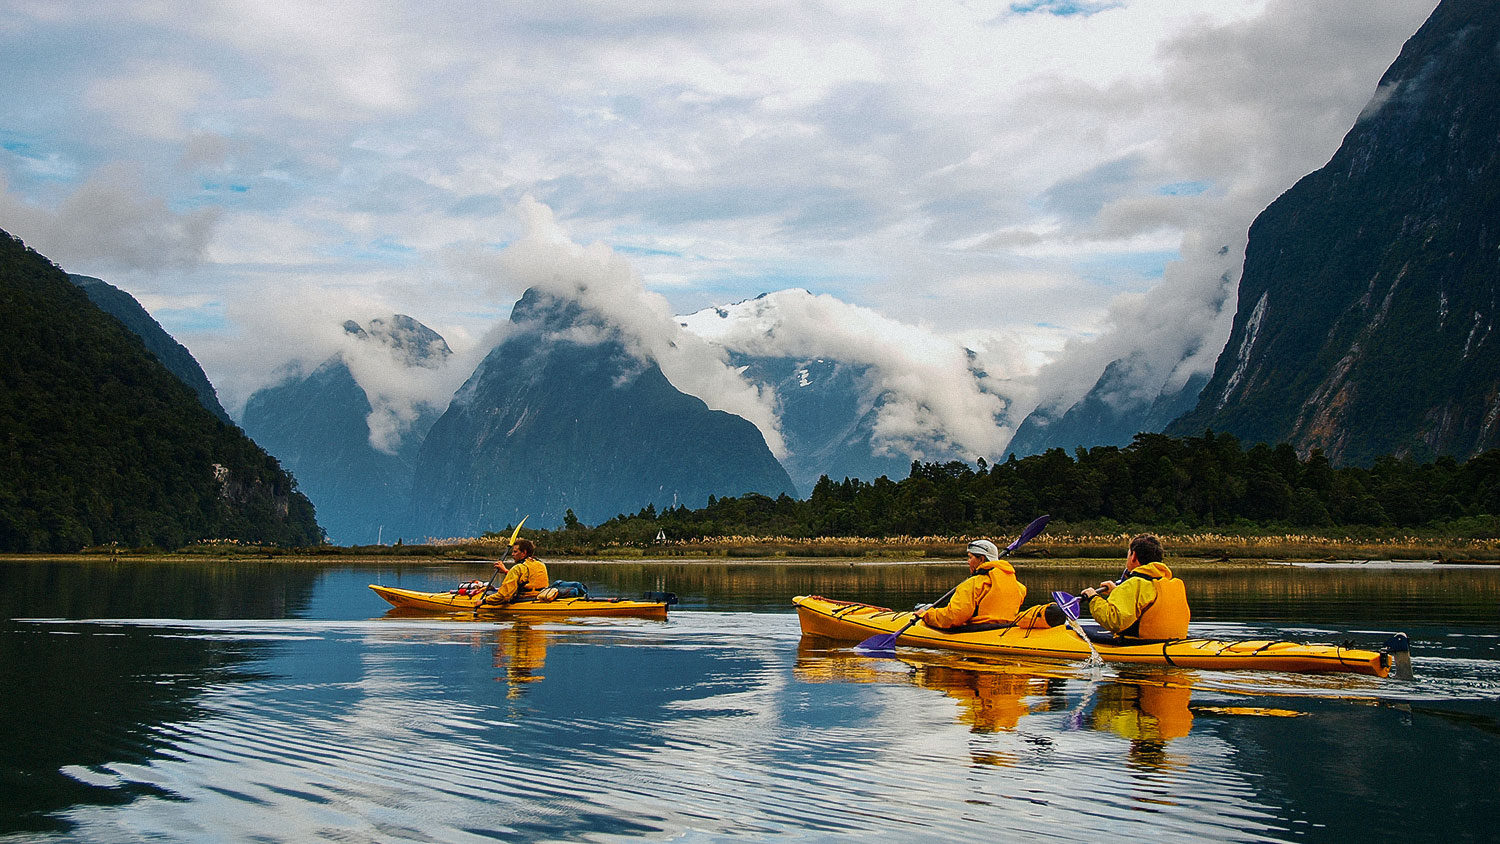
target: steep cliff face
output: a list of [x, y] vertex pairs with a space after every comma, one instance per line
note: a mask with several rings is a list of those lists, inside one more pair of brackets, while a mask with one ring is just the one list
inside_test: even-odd
[[1211, 427], [1251, 441], [1290, 442], [1303, 454], [1321, 448], [1337, 463], [1365, 463], [1387, 453], [1425, 459], [1444, 454], [1465, 457], [1500, 444], [1500, 271], [1500, 6], [1486, 0], [1444, 0], [1387, 71], [1369, 107], [1328, 164], [1300, 181], [1263, 212], [1251, 228], [1233, 332], [1196, 407], [1167, 428], [1170, 435], [1192, 435]]
[[83, 291], [95, 305], [118, 320], [128, 329], [139, 337], [146, 348], [171, 372], [192, 389], [206, 409], [224, 422], [232, 424], [232, 420], [219, 403], [216, 391], [199, 364], [189, 351], [168, 334], [133, 296], [98, 278], [69, 273], [68, 278]]
[[646, 507], [703, 506], [709, 495], [794, 494], [792, 483], [751, 422], [708, 406], [671, 386], [657, 365], [634, 357], [607, 323], [573, 303], [528, 290], [512, 312], [513, 333], [486, 357], [433, 426], [421, 448], [415, 476], [410, 535], [470, 536], [514, 524], [529, 513], [532, 524], [547, 528], [562, 523], [567, 509], [588, 524]]
[[0, 473], [0, 549], [11, 551], [67, 551], [108, 542], [175, 548], [198, 539], [232, 539], [283, 544], [312, 544], [322, 540], [312, 506], [278, 464], [238, 429], [215, 417], [180, 379], [167, 370], [120, 321], [100, 310], [62, 271], [9, 235], [0, 231], [0, 440], [7, 452], [6, 470]]
[[[244, 428], [259, 444], [278, 457], [297, 479], [300, 487], [317, 506], [319, 518], [331, 541], [345, 545], [368, 544], [394, 539], [409, 509], [412, 475], [417, 450], [440, 410], [426, 405], [415, 406], [416, 418], [373, 445], [370, 418], [375, 409], [342, 354], [331, 357], [308, 375], [257, 391], [248, 401], [244, 413]], [[452, 353], [442, 337], [411, 317], [397, 314], [389, 319], [374, 319], [364, 326], [349, 320], [343, 330], [360, 344], [371, 344], [388, 353], [397, 372], [440, 366]]]

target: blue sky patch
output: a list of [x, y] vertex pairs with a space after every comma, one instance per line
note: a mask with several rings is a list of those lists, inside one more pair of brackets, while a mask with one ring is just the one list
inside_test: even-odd
[[199, 334], [226, 333], [229, 328], [224, 304], [220, 302], [210, 302], [199, 308], [166, 308], [153, 311], [152, 316], [158, 320], [169, 333], [175, 337], [191, 334]]
[[1089, 282], [1118, 290], [1143, 290], [1153, 285], [1161, 279], [1166, 264], [1180, 259], [1180, 251], [1173, 251], [1117, 253], [1097, 256], [1078, 262], [1076, 266], [1081, 276]]
[[1058, 16], [1089, 16], [1108, 9], [1120, 7], [1122, 3], [1103, 0], [1044, 0], [1032, 0], [1032, 2], [1019, 2], [1011, 4], [1010, 11], [1015, 14], [1043, 13]]
[[1212, 182], [1198, 181], [1184, 181], [1161, 186], [1157, 191], [1158, 195], [1179, 196], [1198, 196], [1208, 191], [1212, 186]]

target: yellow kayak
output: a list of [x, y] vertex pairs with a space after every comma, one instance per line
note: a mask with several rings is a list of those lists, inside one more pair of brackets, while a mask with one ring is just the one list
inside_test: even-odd
[[[644, 601], [615, 598], [560, 598], [549, 602], [527, 601], [509, 604], [490, 604], [479, 608], [478, 615], [488, 617], [524, 615], [529, 616], [623, 616], [666, 619], [668, 605], [676, 601], [663, 592], [663, 600]], [[396, 608], [443, 613], [473, 613], [480, 597], [476, 594], [465, 594], [457, 590], [441, 592], [423, 592], [393, 587], [370, 584], [369, 588]]]
[[[1184, 639], [1144, 642], [1119, 641], [1093, 643], [1102, 660], [1204, 669], [1252, 669], [1294, 672], [1347, 672], [1386, 677], [1391, 671], [1393, 652], [1362, 650], [1331, 644], [1305, 644], [1287, 641]], [[985, 654], [1075, 660], [1088, 660], [1092, 653], [1084, 639], [1068, 627], [1032, 628], [1004, 627], [955, 633], [929, 627], [920, 621], [900, 635], [899, 644]], [[803, 635], [858, 642], [874, 635], [895, 633], [912, 620], [913, 613], [813, 596], [799, 596], [794, 599]]]

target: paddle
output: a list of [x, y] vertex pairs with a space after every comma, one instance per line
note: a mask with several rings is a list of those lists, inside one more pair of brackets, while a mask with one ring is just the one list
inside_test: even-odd
[[[473, 611], [476, 617], [485, 597], [493, 586], [494, 581], [501, 571], [497, 567], [483, 589], [479, 591]], [[501, 558], [508, 556], [517, 539], [522, 526], [529, 517], [529, 513], [516, 526], [507, 544], [506, 549]]]
[[[893, 634], [877, 634], [857, 644], [856, 649], [867, 651], [893, 651], [898, 638], [918, 622], [922, 613], [941, 602], [953, 594], [960, 582], [937, 600], [914, 610], [911, 621]], [[1017, 538], [1000, 553], [1000, 558], [1007, 557], [1015, 550], [1041, 533], [1050, 519], [1050, 515], [1042, 515], [1027, 526]]]
[[1063, 591], [1053, 591], [1052, 597], [1057, 606], [1062, 610], [1065, 618], [1065, 624], [1084, 640], [1091, 653], [1090, 666], [1102, 666], [1103, 661], [1080, 622], [1080, 610], [1081, 602], [1080, 598]]

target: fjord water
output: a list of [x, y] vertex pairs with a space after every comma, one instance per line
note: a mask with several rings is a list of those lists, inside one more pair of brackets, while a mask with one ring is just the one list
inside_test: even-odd
[[[1412, 634], [1416, 680], [1131, 668], [988, 659], [901, 648], [896, 659], [869, 658], [842, 644], [801, 638], [789, 598], [809, 592], [903, 608], [944, 592], [963, 566], [551, 563], [553, 576], [588, 581], [597, 593], [627, 595], [664, 587], [682, 597], [669, 620], [485, 621], [398, 616], [364, 586], [373, 582], [437, 591], [485, 569], [453, 566], [35, 561], [0, 565], [0, 841], [555, 841], [897, 838], [907, 840], [1493, 841], [1500, 793], [1500, 568], [1419, 566], [1186, 571], [1198, 635], [1378, 643], [1396, 629]], [[1076, 590], [1111, 573], [1019, 565], [1035, 599], [1053, 589]]]

